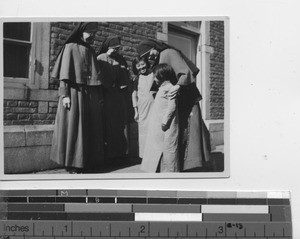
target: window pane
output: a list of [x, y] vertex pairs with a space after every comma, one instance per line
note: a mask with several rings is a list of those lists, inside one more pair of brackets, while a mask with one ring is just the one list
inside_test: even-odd
[[4, 23], [4, 38], [8, 38], [15, 39], [19, 40], [30, 41], [31, 23], [28, 23], [24, 22], [22, 23]]
[[4, 76], [7, 77], [13, 77], [28, 78], [29, 67], [30, 45], [16, 44], [8, 42], [4, 42]]

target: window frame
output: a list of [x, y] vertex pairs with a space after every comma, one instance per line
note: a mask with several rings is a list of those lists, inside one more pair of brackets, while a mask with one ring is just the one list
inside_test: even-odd
[[[31, 30], [30, 37], [31, 47], [29, 55], [28, 74], [28, 78], [14, 77], [4, 77], [4, 88], [28, 89], [48, 89], [49, 77], [49, 73], [50, 41], [50, 22], [31, 22]], [[40, 72], [37, 72], [37, 66], [39, 62], [43, 69], [42, 75]], [[10, 38], [3, 38], [3, 47], [4, 45], [4, 40], [10, 40]]]

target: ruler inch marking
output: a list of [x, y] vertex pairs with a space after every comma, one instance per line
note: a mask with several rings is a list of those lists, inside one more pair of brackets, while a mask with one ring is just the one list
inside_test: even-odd
[[189, 235], [188, 228], [188, 224], [186, 222], [186, 232], [187, 238]]
[[271, 212], [270, 216], [270, 220], [272, 223], [273, 219], [273, 214]]
[[35, 236], [35, 223], [33, 223], [33, 236]]
[[73, 221], [71, 221], [71, 235], [73, 238]]
[[111, 224], [109, 224], [109, 232], [111, 238], [112, 233], [111, 228]]

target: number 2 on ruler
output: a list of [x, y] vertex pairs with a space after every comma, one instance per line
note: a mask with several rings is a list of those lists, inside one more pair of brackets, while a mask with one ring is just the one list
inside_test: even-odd
[[140, 233], [145, 233], [145, 229], [147, 228], [143, 225], [141, 226], [140, 227]]

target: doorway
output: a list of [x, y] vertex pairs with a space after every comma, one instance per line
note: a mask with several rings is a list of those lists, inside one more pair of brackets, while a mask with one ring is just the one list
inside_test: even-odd
[[188, 33], [179, 29], [171, 28], [169, 26], [168, 33], [168, 44], [178, 49], [184, 54], [195, 64], [197, 64], [196, 60], [197, 58], [197, 49], [198, 35]]

